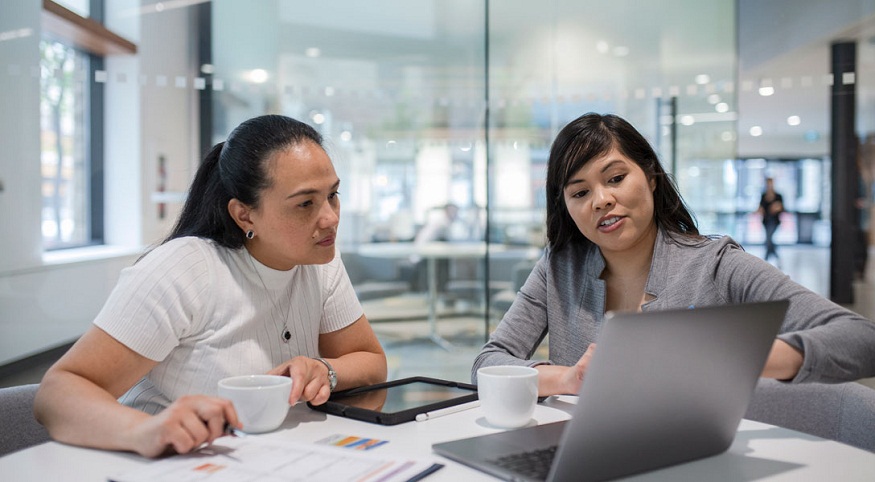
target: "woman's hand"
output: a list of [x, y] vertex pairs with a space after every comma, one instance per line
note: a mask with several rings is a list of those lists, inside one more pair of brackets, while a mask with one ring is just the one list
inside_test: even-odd
[[272, 369], [267, 373], [272, 375], [289, 376], [293, 381], [289, 402], [292, 406], [299, 401], [310, 402], [315, 405], [319, 405], [327, 401], [331, 392], [327, 367], [317, 360], [303, 356], [297, 356]]
[[225, 424], [242, 429], [232, 404], [229, 400], [199, 395], [181, 397], [157, 415], [147, 417], [133, 427], [131, 443], [137, 453], [146, 457], [156, 457], [168, 452], [187, 453], [224, 435]]
[[579, 391], [589, 364], [596, 348], [596, 344], [590, 344], [585, 352], [575, 365], [569, 367], [552, 365], [542, 365], [534, 367], [539, 370], [539, 396], [545, 396], [567, 394], [577, 395]]
[[780, 339], [776, 339], [773, 343], [772, 347], [761, 376], [767, 378], [772, 378], [780, 380], [791, 380], [797, 375], [802, 366], [804, 359], [803, 354], [795, 348]]

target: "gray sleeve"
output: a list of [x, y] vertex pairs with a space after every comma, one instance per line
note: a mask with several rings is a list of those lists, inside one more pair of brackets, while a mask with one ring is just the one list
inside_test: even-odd
[[803, 287], [776, 268], [762, 260], [738, 249], [725, 249], [716, 272], [717, 284], [728, 287], [729, 302], [749, 302], [779, 299], [788, 299], [790, 304], [779, 338], [801, 351], [804, 356], [803, 366], [792, 382], [813, 382], [834, 383], [875, 376], [875, 323]]
[[547, 334], [547, 310], [545, 300], [547, 300], [547, 266], [546, 257], [542, 257], [538, 262], [517, 295], [511, 306], [474, 361], [471, 374], [472, 383], [476, 383], [476, 372], [481, 367], [500, 365], [520, 365], [533, 366], [546, 363], [546, 361], [532, 361], [531, 357]]

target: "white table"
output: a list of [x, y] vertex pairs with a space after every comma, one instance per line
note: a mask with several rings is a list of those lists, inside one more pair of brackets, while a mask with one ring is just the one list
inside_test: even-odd
[[[743, 420], [736, 438], [729, 451], [720, 455], [635, 476], [629, 480], [666, 481], [690, 480], [824, 481], [875, 481], [875, 454], [838, 443], [761, 423]], [[300, 403], [291, 410], [282, 428], [275, 432], [254, 437], [276, 437], [303, 442], [315, 442], [335, 433], [388, 440], [387, 444], [372, 450], [389, 452], [401, 456], [430, 458], [446, 466], [428, 477], [426, 482], [495, 480], [490, 476], [431, 453], [431, 444], [498, 431], [485, 425], [481, 409], [477, 408], [423, 422], [413, 422], [392, 426], [381, 426], [342, 418], [317, 412]], [[54, 442], [49, 442], [0, 458], [0, 479], [9, 482], [44, 480], [83, 481], [106, 481], [107, 477], [148, 464], [150, 460], [131, 454], [73, 447]], [[540, 424], [567, 419], [577, 397], [554, 397], [536, 408], [534, 419]]]
[[[471, 259], [484, 258], [488, 254], [503, 253], [511, 249], [505, 245], [480, 242], [431, 242], [423, 243], [402, 242], [398, 243], [379, 243], [363, 244], [358, 247], [358, 252], [361, 256], [394, 259], [405, 259], [413, 257], [418, 257], [426, 260], [427, 280], [427, 298], [429, 333], [429, 338], [438, 345], [448, 350], [452, 349], [452, 345], [437, 333], [438, 274], [437, 263], [439, 259]], [[537, 248], [527, 248], [513, 247], [525, 255], [533, 256], [537, 254]]]

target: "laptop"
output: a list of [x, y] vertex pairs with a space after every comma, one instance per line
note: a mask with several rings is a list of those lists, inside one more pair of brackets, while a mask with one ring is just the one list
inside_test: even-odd
[[534, 481], [605, 480], [634, 474], [722, 453], [730, 447], [787, 310], [788, 300], [654, 312], [622, 313], [607, 316], [570, 420], [436, 444], [431, 447], [438, 454], [506, 480]]

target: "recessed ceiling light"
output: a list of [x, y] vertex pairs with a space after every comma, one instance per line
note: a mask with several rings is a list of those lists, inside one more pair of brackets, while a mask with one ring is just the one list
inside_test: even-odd
[[710, 82], [710, 76], [706, 74], [700, 74], [695, 76], [695, 83], [701, 85], [702, 85], [706, 84]]
[[268, 78], [268, 72], [263, 69], [254, 69], [249, 72], [248, 77], [251, 82], [259, 84], [266, 82]]
[[791, 126], [797, 126], [801, 124], [801, 118], [798, 116], [794, 115], [787, 117], [787, 124]]
[[762, 96], [769, 96], [773, 95], [775, 91], [774, 87], [770, 86], [762, 86], [758, 89], [758, 93]]
[[749, 131], [750, 135], [754, 137], [758, 137], [762, 135], [763, 131], [762, 127], [758, 126], [752, 126]]

